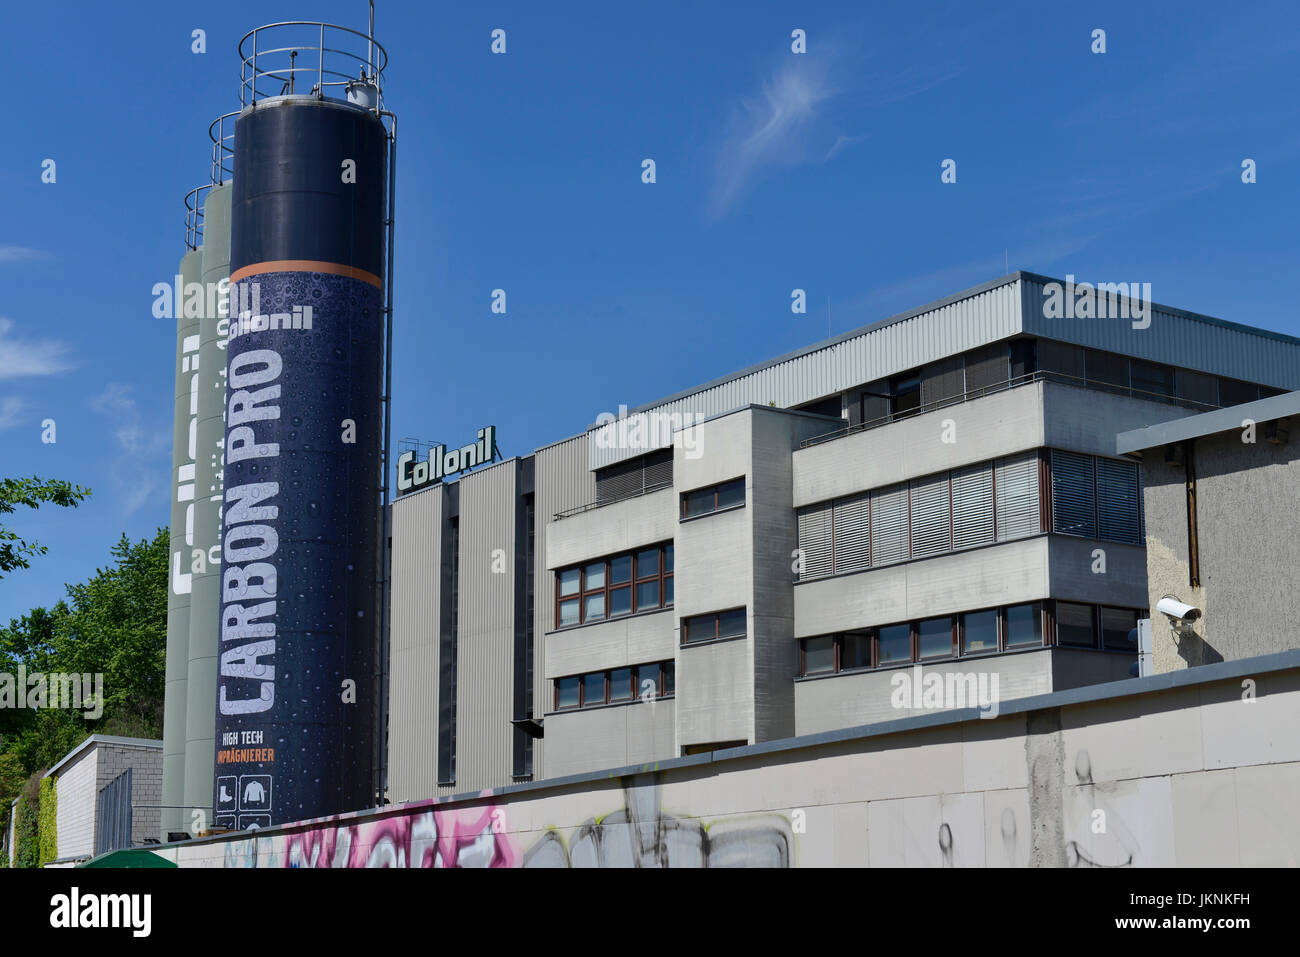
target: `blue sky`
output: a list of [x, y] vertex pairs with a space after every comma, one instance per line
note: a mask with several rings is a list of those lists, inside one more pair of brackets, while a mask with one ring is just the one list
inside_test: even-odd
[[[463, 444], [485, 423], [497, 424], [501, 452], [513, 456], [580, 431], [603, 411], [640, 404], [821, 339], [845, 331], [1020, 268], [1089, 280], [1150, 282], [1155, 301], [1297, 335], [1296, 276], [1300, 141], [1297, 113], [1300, 13], [1294, 3], [905, 3], [403, 4], [379, 0], [376, 34], [390, 52], [386, 99], [400, 118], [393, 434]], [[8, 64], [5, 138], [0, 154], [0, 474], [68, 478], [95, 491], [80, 508], [14, 515], [13, 527], [50, 547], [30, 568], [0, 581], [0, 622], [63, 596], [63, 584], [91, 575], [122, 531], [137, 539], [168, 522], [174, 323], [152, 317], [152, 284], [171, 279], [183, 250], [183, 194], [207, 180], [207, 123], [238, 105], [237, 39], [252, 26], [284, 19], [320, 19], [365, 28], [361, 0], [258, 3], [6, 4], [0, 15], [0, 61]], [[807, 289], [810, 314], [791, 315], [791, 289]], [[491, 314], [492, 289], [507, 290], [507, 315]], [[492, 29], [507, 30], [507, 54], [491, 55]], [[792, 29], [806, 30], [808, 53], [790, 53]], [[1258, 183], [1241, 183], [1242, 159], [1257, 161]], [[940, 183], [940, 164], [956, 159], [957, 183]], [[57, 421], [57, 443], [39, 441], [44, 418]], [[656, 160], [657, 183], [641, 183], [642, 159]], [[207, 54], [191, 53], [193, 29], [206, 30]], [[57, 183], [41, 183], [43, 159], [56, 159]], [[1090, 52], [1095, 28], [1106, 30], [1106, 53]]]

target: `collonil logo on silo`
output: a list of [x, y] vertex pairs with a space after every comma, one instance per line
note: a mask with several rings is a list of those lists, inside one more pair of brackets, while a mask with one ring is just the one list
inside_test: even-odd
[[278, 313], [267, 315], [255, 315], [250, 311], [241, 312], [236, 320], [230, 323], [230, 339], [251, 332], [274, 331], [291, 329], [309, 331], [313, 329], [313, 306], [294, 305], [291, 313]]

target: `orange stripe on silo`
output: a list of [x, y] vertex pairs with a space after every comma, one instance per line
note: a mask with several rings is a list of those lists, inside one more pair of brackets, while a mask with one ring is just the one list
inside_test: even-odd
[[280, 260], [252, 264], [242, 267], [231, 275], [230, 282], [234, 283], [249, 277], [274, 272], [314, 272], [346, 276], [355, 279], [366, 282], [378, 288], [382, 288], [382, 281], [377, 275], [354, 267], [329, 262], [305, 260]]

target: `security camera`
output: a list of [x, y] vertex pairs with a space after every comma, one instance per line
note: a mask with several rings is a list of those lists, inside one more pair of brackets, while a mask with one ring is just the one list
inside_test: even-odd
[[1202, 617], [1202, 609], [1184, 603], [1172, 596], [1167, 595], [1160, 600], [1157, 605], [1157, 610], [1168, 617], [1171, 621], [1171, 625], [1185, 625], [1196, 621]]

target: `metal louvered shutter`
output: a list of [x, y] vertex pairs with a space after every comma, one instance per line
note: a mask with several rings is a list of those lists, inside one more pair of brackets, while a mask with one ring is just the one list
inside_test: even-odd
[[644, 486], [647, 490], [673, 484], [673, 453], [672, 449], [667, 449], [645, 455], [644, 474]]
[[833, 511], [834, 541], [833, 569], [835, 574], [857, 571], [871, 567], [869, 513], [869, 495], [863, 494], [835, 502]]
[[1033, 451], [1008, 458], [997, 460], [995, 467], [996, 497], [996, 540], [1005, 541], [1035, 534], [1040, 531], [1039, 492], [1038, 473], [1039, 465], [1037, 452]]
[[906, 560], [909, 556], [908, 517], [908, 490], [905, 484], [875, 491], [871, 495], [871, 525], [872, 565], [880, 565]]
[[953, 548], [962, 549], [994, 542], [994, 514], [993, 469], [990, 462], [952, 471]]
[[798, 576], [800, 581], [827, 576], [832, 573], [832, 544], [831, 525], [832, 511], [830, 502], [799, 509], [797, 517], [798, 533], [798, 546], [802, 553], [802, 571]]
[[950, 519], [950, 487], [948, 473], [911, 481], [911, 523], [912, 557], [923, 557], [951, 550]]
[[638, 458], [630, 461], [616, 464], [596, 472], [597, 497], [599, 503], [604, 504], [617, 501], [640, 494], [643, 488], [643, 473], [642, 460]]
[[965, 391], [964, 368], [964, 357], [959, 355], [924, 366], [921, 373], [921, 403], [925, 408], [961, 397]]
[[1009, 379], [1009, 351], [1007, 343], [999, 343], [968, 353], [965, 357], [965, 386], [968, 397], [975, 397], [984, 393], [1006, 385]]
[[1051, 457], [1051, 475], [1053, 528], [1055, 532], [1093, 538], [1097, 535], [1094, 492], [1093, 458], [1087, 455], [1053, 450]]
[[1142, 541], [1140, 522], [1139, 492], [1136, 463], [1101, 458], [1096, 459], [1096, 475], [1098, 518], [1098, 537], [1112, 541], [1139, 545]]

